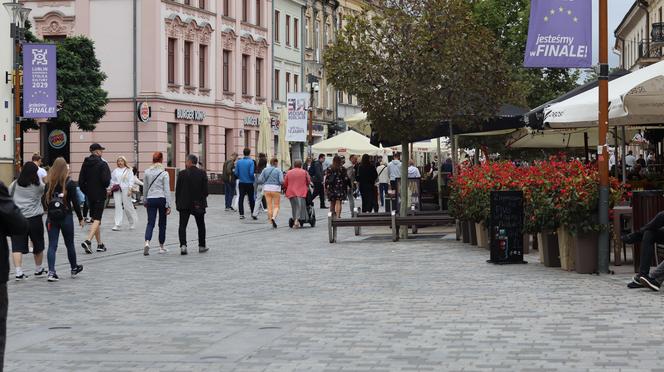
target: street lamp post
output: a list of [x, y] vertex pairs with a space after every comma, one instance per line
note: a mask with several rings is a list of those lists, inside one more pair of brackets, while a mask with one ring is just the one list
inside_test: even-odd
[[15, 140], [14, 167], [15, 177], [18, 177], [21, 167], [21, 131], [20, 120], [22, 111], [20, 102], [22, 73], [20, 62], [21, 48], [22, 43], [25, 42], [25, 24], [32, 9], [24, 7], [23, 3], [18, 3], [17, 0], [10, 2], [2, 3], [9, 14], [11, 19], [10, 30], [10, 36], [13, 40], [13, 70], [12, 77], [13, 81], [14, 107], [14, 125], [13, 136]]
[[599, 191], [599, 222], [602, 227], [599, 238], [598, 257], [598, 271], [601, 273], [609, 273], [609, 267], [610, 252], [609, 243], [609, 233], [608, 229], [609, 221], [609, 193], [608, 152], [607, 144], [608, 124], [608, 74], [609, 70], [608, 61], [608, 7], [607, 0], [599, 0], [599, 72], [598, 85], [599, 91], [598, 120], [599, 128], [598, 133], [599, 137], [598, 142], [598, 158], [600, 178]]
[[307, 139], [308, 147], [308, 156], [310, 157], [312, 156], [313, 134], [313, 126], [314, 104], [314, 86], [318, 81], [318, 77], [312, 74], [308, 74], [307, 79], [310, 87], [310, 101], [309, 105], [308, 128], [308, 135]]

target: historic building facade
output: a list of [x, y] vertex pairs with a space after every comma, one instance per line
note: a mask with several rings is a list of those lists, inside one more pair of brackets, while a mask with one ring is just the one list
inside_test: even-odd
[[[227, 156], [246, 147], [255, 148], [257, 142], [258, 117], [261, 104], [271, 105], [272, 97], [272, 39], [270, 23], [271, 0], [170, 0], [138, 1], [136, 32], [136, 76], [132, 68], [134, 57], [133, 41], [132, 0], [76, 0], [38, 1], [25, 1], [26, 6], [33, 8], [31, 15], [35, 33], [41, 38], [54, 40], [75, 35], [86, 35], [94, 41], [102, 69], [108, 76], [104, 84], [110, 99], [105, 116], [93, 132], [81, 132], [73, 125], [69, 128], [51, 128], [44, 125], [41, 130], [26, 133], [25, 154], [38, 151], [48, 155], [52, 130], [64, 130], [70, 143], [68, 157], [77, 172], [91, 142], [100, 142], [107, 148], [106, 159], [112, 163], [118, 155], [124, 155], [142, 171], [149, 165], [154, 151], [163, 151], [168, 168], [183, 168], [186, 154], [191, 153], [199, 155], [202, 164], [210, 172], [219, 172]], [[134, 122], [139, 110], [133, 105], [135, 78], [137, 103], [142, 105], [145, 122], [138, 120], [138, 158], [134, 156]]]
[[[0, 46], [0, 55], [0, 70], [3, 80], [0, 84], [0, 180], [4, 182], [8, 185], [13, 177], [14, 142], [12, 142], [14, 126], [14, 107], [12, 89], [12, 82], [11, 75], [6, 75], [7, 73], [11, 74], [13, 70], [13, 44], [10, 35], [10, 29], [9, 25], [11, 21], [8, 13], [3, 8], [0, 12]], [[5, 76], [10, 78], [5, 80]]]
[[614, 47], [615, 53], [619, 55], [619, 68], [633, 71], [657, 62], [663, 59], [664, 45], [664, 27], [663, 14], [664, 0], [636, 0], [614, 32], [616, 40]]

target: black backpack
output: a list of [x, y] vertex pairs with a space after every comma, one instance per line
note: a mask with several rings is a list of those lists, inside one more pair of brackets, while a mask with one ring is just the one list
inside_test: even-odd
[[48, 219], [52, 221], [62, 221], [67, 215], [68, 210], [64, 199], [62, 193], [55, 191], [52, 196], [47, 206], [47, 211]]

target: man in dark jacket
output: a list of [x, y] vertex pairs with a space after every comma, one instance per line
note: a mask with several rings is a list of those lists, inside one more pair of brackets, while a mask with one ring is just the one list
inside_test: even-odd
[[323, 170], [323, 164], [325, 160], [325, 154], [320, 154], [317, 161], [314, 161], [308, 171], [312, 181], [314, 188], [312, 196], [312, 201], [316, 196], [320, 196], [320, 209], [326, 209], [325, 202], [325, 196], [323, 182], [324, 175]]
[[7, 238], [13, 235], [20, 235], [27, 234], [28, 226], [28, 221], [24, 218], [19, 209], [13, 202], [6, 186], [0, 181], [0, 371], [3, 371], [4, 361], [4, 354], [6, 342], [6, 325], [8, 305], [7, 283], [9, 272], [9, 250]]
[[179, 229], [178, 233], [180, 243], [181, 255], [187, 255], [187, 244], [186, 231], [190, 215], [194, 216], [198, 228], [199, 253], [203, 253], [209, 250], [206, 246], [206, 228], [204, 219], [205, 209], [207, 207], [208, 185], [208, 180], [206, 172], [197, 167], [198, 159], [195, 155], [189, 154], [186, 160], [186, 169], [180, 172], [177, 177], [175, 194], [176, 204], [176, 208], [179, 213]]
[[235, 194], [236, 184], [236, 178], [234, 174], [235, 162], [237, 158], [237, 153], [233, 153], [228, 160], [224, 163], [223, 170], [222, 179], [224, 183], [225, 205], [225, 210], [228, 211], [234, 210], [232, 206], [232, 201]]
[[93, 221], [88, 235], [82, 246], [87, 254], [92, 254], [91, 243], [92, 238], [95, 237], [97, 244], [97, 252], [105, 252], [106, 248], [101, 239], [100, 224], [102, 218], [111, 177], [110, 169], [106, 161], [102, 159], [103, 151], [106, 149], [97, 143], [93, 143], [89, 148], [91, 155], [85, 159], [82, 165], [79, 176], [79, 185], [82, 192], [86, 195], [89, 206], [90, 216]]

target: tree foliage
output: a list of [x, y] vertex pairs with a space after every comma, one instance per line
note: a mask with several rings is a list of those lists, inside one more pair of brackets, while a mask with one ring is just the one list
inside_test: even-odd
[[96, 58], [93, 41], [83, 36], [67, 38], [57, 44], [57, 99], [63, 103], [57, 117], [49, 120], [54, 123], [65, 125], [76, 123], [81, 130], [90, 131], [94, 130], [96, 125], [106, 112], [105, 107], [108, 101], [107, 92], [101, 87], [107, 75], [101, 71], [100, 61]]
[[452, 120], [458, 125], [481, 121], [494, 115], [500, 106], [513, 91], [509, 78], [509, 68], [491, 31], [477, 23], [467, 0], [402, 0], [397, 3], [387, 0], [381, 0], [368, 5], [364, 12], [348, 17], [346, 26], [338, 33], [336, 43], [326, 51], [324, 58], [328, 80], [336, 87], [357, 97], [372, 124], [372, 128], [383, 138], [400, 138], [402, 143], [409, 143], [417, 137], [430, 134], [438, 123], [444, 120]]

